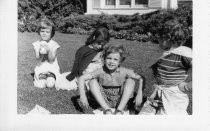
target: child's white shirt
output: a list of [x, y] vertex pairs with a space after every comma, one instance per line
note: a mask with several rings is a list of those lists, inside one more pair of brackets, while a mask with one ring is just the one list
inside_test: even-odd
[[160, 57], [163, 57], [167, 55], [172, 53], [175, 54], [190, 58], [192, 58], [192, 49], [188, 47], [184, 46], [180, 46], [180, 47], [173, 49], [174, 50], [164, 52], [164, 54]]
[[170, 52], [176, 54], [190, 58], [192, 58], [192, 49], [188, 47], [184, 46], [181, 46], [177, 48]]
[[[39, 64], [36, 66], [34, 72], [35, 70], [35, 76], [36, 78], [34, 79], [38, 78], [38, 76], [40, 73], [51, 72], [55, 74], [56, 75], [58, 75], [60, 73], [60, 69], [58, 64], [57, 57], [56, 57], [54, 61], [55, 62], [49, 63], [48, 61], [44, 61]], [[53, 41], [55, 40], [51, 40], [48, 42], [47, 43], [50, 50], [55, 50], [59, 48], [60, 47], [57, 42]], [[39, 51], [41, 47], [42, 42], [40, 41], [41, 40], [37, 41], [31, 44], [34, 46], [34, 50]]]

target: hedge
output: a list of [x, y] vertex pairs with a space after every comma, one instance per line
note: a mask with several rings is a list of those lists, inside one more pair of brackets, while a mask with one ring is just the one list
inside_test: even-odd
[[[53, 19], [56, 26], [56, 30], [65, 33], [86, 35], [89, 34], [98, 26], [105, 23], [109, 29], [111, 36], [117, 39], [122, 39], [140, 41], [146, 42], [147, 41], [157, 41], [156, 35], [157, 37], [158, 30], [164, 26], [163, 23], [171, 19], [176, 18], [182, 24], [184, 29], [189, 34], [186, 36], [192, 36], [192, 7], [188, 6], [184, 6], [175, 10], [160, 10], [147, 14], [141, 15], [137, 14], [131, 15], [108, 15], [104, 14], [98, 15], [81, 15], [77, 13], [73, 13], [67, 17], [61, 18]], [[28, 19], [18, 19], [18, 31], [22, 32], [26, 31], [33, 32], [37, 31], [37, 27], [38, 25], [39, 19], [36, 19], [33, 15], [29, 14], [25, 14]]]

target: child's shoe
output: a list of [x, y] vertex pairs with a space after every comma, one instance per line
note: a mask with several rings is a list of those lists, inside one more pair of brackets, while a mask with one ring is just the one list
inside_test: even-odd
[[103, 111], [103, 114], [108, 115], [114, 114], [113, 113], [111, 109], [107, 109]]
[[116, 115], [123, 115], [125, 113], [123, 111], [116, 109], [114, 113]]
[[156, 110], [152, 104], [148, 99], [144, 104], [140, 112], [139, 111], [139, 115], [155, 115], [156, 114]]

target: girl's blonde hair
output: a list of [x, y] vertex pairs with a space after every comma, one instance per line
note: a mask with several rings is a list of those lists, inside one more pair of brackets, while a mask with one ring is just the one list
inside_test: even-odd
[[112, 53], [119, 53], [121, 58], [120, 62], [122, 63], [126, 58], [128, 55], [128, 53], [124, 46], [120, 45], [110, 45], [106, 47], [103, 52], [103, 55], [104, 61], [108, 55]]
[[38, 30], [38, 34], [40, 35], [41, 28], [42, 29], [46, 29], [51, 28], [51, 39], [55, 34], [55, 29], [54, 25], [52, 21], [46, 18], [42, 19], [41, 19]]

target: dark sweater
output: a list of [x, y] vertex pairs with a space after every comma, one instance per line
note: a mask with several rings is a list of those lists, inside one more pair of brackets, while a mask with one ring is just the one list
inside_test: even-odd
[[65, 77], [70, 81], [74, 79], [75, 77], [83, 75], [82, 74], [82, 73], [87, 67], [91, 62], [93, 59], [98, 53], [98, 51], [94, 50], [86, 45], [85, 45], [81, 47], [77, 50], [77, 51], [75, 55], [75, 58], [72, 70], [70, 74]]

